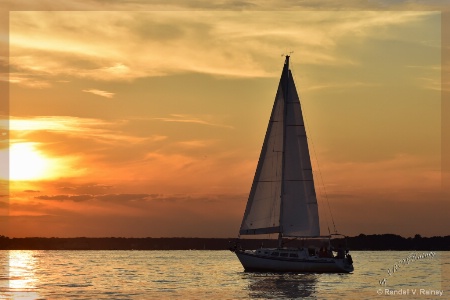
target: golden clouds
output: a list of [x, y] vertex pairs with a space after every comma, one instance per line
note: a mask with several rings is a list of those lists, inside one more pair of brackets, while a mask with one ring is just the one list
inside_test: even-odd
[[[233, 229], [237, 230], [245, 200], [246, 195], [216, 195], [158, 194], [86, 194], [80, 195], [60, 194], [48, 196], [42, 193], [30, 193], [26, 196], [16, 194], [21, 199], [28, 199], [24, 201], [12, 200], [10, 206], [11, 213], [9, 217], [9, 236], [33, 236], [30, 232], [40, 236], [44, 235], [61, 237], [86, 236], [94, 237], [109, 236], [159, 237], [164, 236], [228, 237], [230, 224]], [[37, 233], [37, 228], [44, 230]]]
[[205, 118], [199, 118], [199, 117], [180, 114], [172, 114], [168, 117], [163, 117], [153, 118], [156, 120], [160, 120], [165, 122], [186, 123], [190, 123], [203, 125], [214, 126], [233, 129], [233, 127], [229, 125], [222, 124], [218, 124], [207, 120], [208, 119], [212, 119], [212, 117], [210, 116], [206, 116], [206, 120]]
[[90, 89], [88, 90], [82, 90], [83, 92], [92, 93], [92, 94], [107, 98], [112, 98], [114, 97], [114, 93], [100, 90], [94, 89]]
[[16, 137], [21, 137], [29, 134], [35, 131], [60, 132], [67, 134], [72, 134], [81, 133], [84, 135], [101, 138], [105, 138], [110, 135], [113, 139], [117, 138], [109, 133], [105, 128], [106, 127], [115, 125], [112, 123], [97, 119], [66, 116], [35, 116], [37, 117], [24, 118], [12, 117], [9, 121], [9, 127], [13, 135], [13, 139]]
[[386, 28], [419, 21], [430, 16], [434, 12], [323, 12], [281, 11], [277, 12], [193, 11], [154, 11], [147, 12], [12, 12], [10, 37], [12, 74], [13, 82], [30, 86], [45, 87], [44, 78], [48, 76], [72, 76], [103, 81], [120, 81], [152, 76], [168, 75], [193, 72], [235, 77], [272, 77], [278, 75], [278, 66], [271, 58], [284, 52], [286, 48], [300, 51], [301, 63], [327, 65], [359, 64], [360, 62], [339, 49], [339, 44], [350, 37], [357, 44], [368, 38], [390, 39], [390, 33]]
[[[69, 117], [50, 116], [22, 119], [13, 117], [10, 122], [11, 144], [9, 149], [10, 163], [10, 179], [23, 181], [32, 180], [53, 180], [65, 178], [78, 178], [82, 176], [86, 176], [92, 167], [89, 162], [89, 157], [97, 155], [89, 153], [97, 151], [99, 146], [86, 151], [88, 145], [116, 143], [121, 140], [125, 139], [129, 142], [143, 140], [136, 137], [114, 135], [108, 127], [112, 124], [100, 120]], [[91, 141], [80, 145], [80, 140]]]
[[[12, 118], [10, 126], [13, 145], [10, 150], [11, 160], [12, 180], [46, 180], [50, 179], [99, 182], [99, 183], [126, 186], [142, 185], [134, 188], [148, 190], [154, 189], [163, 192], [175, 190], [205, 192], [230, 190], [220, 182], [231, 180], [235, 181], [234, 188], [243, 188], [242, 184], [250, 179], [234, 178], [235, 173], [247, 173], [247, 168], [232, 162], [243, 155], [226, 149], [223, 139], [218, 138], [200, 139], [190, 139], [186, 137], [173, 135], [169, 136], [148, 132], [146, 137], [142, 137], [140, 131], [135, 131], [133, 123], [146, 124], [172, 122], [162, 118], [137, 119], [109, 121], [85, 118], [61, 116], [49, 116], [30, 118]], [[227, 126], [215, 123], [213, 118], [209, 117], [207, 121], [195, 116], [175, 115], [176, 121], [193, 126], [217, 127], [227, 131]], [[24, 176], [26, 165], [34, 166], [36, 174], [31, 177]], [[215, 174], [217, 169], [224, 169], [227, 165], [229, 170]], [[24, 151], [18, 151], [28, 145]]]

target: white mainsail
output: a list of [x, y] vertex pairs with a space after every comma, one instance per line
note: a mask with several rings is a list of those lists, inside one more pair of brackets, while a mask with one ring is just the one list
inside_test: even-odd
[[279, 233], [283, 236], [320, 236], [318, 210], [307, 140], [300, 102], [289, 67], [289, 56], [286, 56], [285, 64], [283, 69], [269, 123], [249, 197], [240, 230], [240, 235], [249, 235], [275, 233]]

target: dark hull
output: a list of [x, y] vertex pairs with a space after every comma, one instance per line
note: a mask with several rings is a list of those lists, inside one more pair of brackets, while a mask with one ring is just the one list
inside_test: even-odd
[[293, 259], [293, 258], [270, 257], [266, 256], [258, 255], [251, 251], [243, 251], [237, 250], [235, 253], [246, 271], [259, 272], [301, 272], [324, 273], [349, 273], [353, 271], [353, 265], [349, 263], [347, 259], [327, 258], [310, 257]]

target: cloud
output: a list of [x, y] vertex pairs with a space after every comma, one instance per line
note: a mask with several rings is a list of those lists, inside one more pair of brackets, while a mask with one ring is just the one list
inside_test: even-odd
[[364, 87], [375, 87], [380, 85], [378, 84], [373, 83], [353, 82], [342, 82], [340, 83], [319, 84], [317, 85], [305, 85], [305, 87], [301, 89], [303, 90], [301, 91], [311, 91], [329, 89], [333, 89], [333, 91], [342, 91], [353, 88]]
[[442, 81], [439, 74], [444, 74], [445, 71], [444, 66], [436, 65], [425, 66], [417, 65], [412, 65], [407, 67], [413, 69], [413, 72], [419, 72], [423, 76], [417, 78], [421, 83], [424, 88], [437, 91], [445, 91], [448, 84]]
[[219, 124], [208, 121], [197, 117], [183, 114], [171, 114], [170, 117], [161, 117], [153, 118], [154, 120], [158, 120], [166, 122], [188, 123], [189, 123], [212, 126], [219, 127], [228, 128], [232, 129], [234, 127], [227, 125]]
[[214, 141], [212, 140], [191, 140], [187, 141], [182, 141], [177, 143], [177, 145], [188, 148], [202, 148], [207, 147], [214, 143]]
[[51, 196], [43, 195], [41, 196], [36, 196], [35, 199], [44, 200], [56, 200], [60, 201], [69, 200], [77, 202], [89, 200], [93, 199], [91, 195], [55, 195]]
[[111, 125], [112, 123], [97, 119], [89, 118], [83, 118], [68, 116], [40, 116], [28, 118], [22, 118], [11, 116], [9, 122], [9, 126], [10, 130], [15, 131], [37, 131], [41, 130], [50, 131], [79, 132], [87, 132], [92, 130], [93, 128]]
[[76, 136], [95, 139], [96, 141], [109, 144], [121, 142], [136, 143], [148, 140], [158, 141], [164, 139], [164, 136], [158, 135], [146, 137], [140, 137], [127, 135], [117, 131], [117, 128], [127, 123], [127, 121], [123, 120], [108, 121], [100, 119], [75, 117], [71, 116], [40, 116], [28, 118], [22, 118], [11, 116], [9, 122], [9, 127], [12, 132], [12, 139], [17, 138], [21, 138], [34, 132], [42, 131], [49, 132], [59, 133], [71, 136]]
[[358, 64], [357, 58], [348, 56], [337, 47], [344, 38], [356, 38], [360, 42], [370, 38], [387, 38], [389, 34], [384, 28], [420, 21], [434, 13], [417, 11], [399, 12], [310, 11], [228, 11], [163, 11], [135, 12], [12, 12], [10, 18], [11, 71], [23, 74], [39, 74], [48, 78], [58, 76], [71, 76], [106, 81], [127, 81], [142, 77], [181, 74], [191, 72], [230, 77], [278, 77], [278, 63], [273, 57], [285, 51], [285, 47], [302, 50], [299, 54], [302, 64], [339, 65]]
[[[11, 142], [16, 143], [23, 143], [37, 140], [35, 149], [47, 157], [60, 160], [66, 168], [73, 170], [83, 170], [83, 176], [79, 178], [82, 182], [91, 182], [101, 178], [101, 184], [108, 186], [122, 185], [135, 186], [146, 186], [159, 187], [158, 192], [166, 192], [175, 186], [182, 188], [198, 190], [198, 178], [203, 178], [210, 182], [206, 189], [217, 188], [218, 182], [222, 176], [228, 177], [227, 172], [213, 176], [207, 174], [217, 168], [223, 168], [223, 164], [227, 164], [230, 170], [241, 169], [244, 164], [232, 162], [240, 155], [222, 147], [220, 140], [202, 137], [195, 133], [190, 140], [186, 135], [170, 138], [166, 135], [156, 134], [148, 134], [149, 123], [150, 119], [106, 121], [101, 119], [60, 116], [41, 116], [27, 119], [15, 117], [11, 117]], [[172, 115], [167, 122], [191, 123], [206, 126], [229, 128], [229, 126], [215, 122], [211, 116], [198, 117], [187, 115]], [[91, 188], [87, 186], [83, 188], [87, 193], [94, 188], [98, 190], [98, 186]], [[74, 188], [73, 185], [62, 184], [60, 187]], [[63, 172], [59, 176], [63, 177], [68, 174]], [[44, 191], [42, 188], [28, 188]], [[144, 137], [140, 131], [144, 127]], [[197, 149], [204, 149], [200, 154]], [[237, 165], [232, 168], [230, 164]]]
[[[10, 226], [11, 230], [8, 236], [19, 236], [23, 234], [30, 236], [152, 236], [197, 236], [226, 237], [236, 234], [245, 204], [245, 196], [241, 194], [233, 195], [219, 195], [157, 194], [123, 194], [79, 195], [53, 195], [34, 197], [32, 201], [11, 201], [10, 209], [9, 222], [14, 225], [19, 221], [23, 226]], [[86, 231], [87, 227], [92, 227], [95, 231]], [[209, 223], [206, 230], [200, 229]], [[224, 210], [224, 206], [229, 208]], [[49, 223], [53, 225], [47, 227]]]
[[108, 202], [113, 202], [125, 204], [129, 202], [145, 200], [148, 198], [153, 198], [158, 195], [152, 194], [106, 194], [102, 195], [84, 194], [79, 195], [53, 195], [51, 196], [45, 195], [33, 197], [36, 199], [43, 200], [54, 200], [63, 201], [65, 200], [77, 202], [83, 201], [94, 200], [98, 200]]
[[110, 190], [114, 186], [105, 184], [91, 183], [78, 184], [71, 182], [67, 182], [59, 181], [52, 183], [46, 184], [45, 189], [54, 189], [59, 192], [61, 191], [68, 192], [72, 194], [103, 194], [106, 190]]
[[[106, 180], [118, 177], [117, 172], [122, 172], [121, 175], [130, 174], [131, 169], [136, 168], [143, 171], [139, 163], [143, 161], [148, 151], [157, 151], [168, 137], [165, 135], [148, 133], [148, 129], [142, 130], [140, 126], [121, 120], [106, 121], [101, 119], [64, 116], [41, 116], [29, 118], [10, 117], [10, 146], [17, 145], [32, 144], [35, 152], [40, 154], [42, 159], [45, 157], [51, 167], [45, 168], [45, 174], [59, 177], [59, 179], [70, 176], [70, 177], [85, 176], [83, 181], [90, 181], [99, 175], [107, 181], [101, 184], [112, 185]], [[16, 156], [16, 162], [21, 162], [20, 157]], [[5, 155], [6, 148], [0, 154]], [[139, 177], [145, 177], [143, 172]]]
[[87, 90], [81, 90], [84, 92], [91, 93], [95, 95], [101, 96], [107, 98], [113, 98], [115, 94], [115, 93], [105, 91], [94, 89], [91, 89]]
[[349, 0], [344, 2], [337, 0], [318, 1], [314, 0], [293, 1], [291, 0], [274, 0], [264, 1], [250, 0], [242, 1], [238, 0], [208, 1], [199, 0], [187, 1], [176, 0], [174, 1], [151, 1], [151, 3], [145, 0], [125, 1], [113, 1], [115, 0], [103, 1], [97, 0], [80, 2], [72, 0], [67, 0], [55, 2], [50, 0], [43, 0], [36, 2], [32, 2], [24, 0], [6, 0], [5, 7], [12, 11], [29, 10], [27, 11], [37, 10], [78, 11], [102, 11], [108, 4], [108, 10], [113, 11], [150, 11], [154, 10], [173, 11], [198, 10], [215, 10], [222, 11], [226, 10], [245, 11], [273, 11], [294, 10], [298, 11], [305, 10], [309, 11], [332, 10], [359, 10], [363, 11], [374, 10], [389, 11], [400, 10], [431, 10], [438, 11], [447, 9], [447, 0], [441, 0], [425, 1], [421, 0], [383, 0], [371, 1]]
[[[98, 236], [172, 236], [187, 236], [231, 237], [237, 233], [245, 206], [247, 194], [238, 194], [193, 195], [185, 194], [120, 194], [86, 195], [93, 198], [86, 201], [76, 201], [75, 195], [53, 195], [53, 201], [36, 198], [32, 201], [10, 201], [10, 214], [8, 218], [10, 226], [9, 236]], [[410, 236], [418, 233], [424, 235], [445, 235], [449, 220], [446, 214], [449, 208], [448, 195], [429, 192], [418, 194], [411, 193], [409, 201], [405, 202], [401, 199], [394, 199], [388, 193], [359, 195], [336, 203], [337, 198], [332, 198], [333, 215], [338, 231], [347, 235], [392, 233]], [[325, 207], [320, 205], [322, 233], [326, 233]], [[101, 202], [93, 197], [103, 197]], [[343, 193], [342, 197], [349, 197]], [[65, 199], [58, 202], [58, 198]]]
[[9, 74], [9, 82], [13, 84], [19, 84], [27, 87], [41, 89], [45, 88], [49, 88], [51, 85], [51, 83], [45, 80], [40, 79], [39, 76], [36, 76], [18, 73], [11, 73], [13, 74]]
[[152, 194], [107, 194], [105, 195], [97, 195], [96, 194], [95, 199], [102, 201], [108, 202], [108, 203], [112, 202], [121, 203], [126, 203], [136, 201], [144, 201], [150, 198], [156, 197], [158, 195]]

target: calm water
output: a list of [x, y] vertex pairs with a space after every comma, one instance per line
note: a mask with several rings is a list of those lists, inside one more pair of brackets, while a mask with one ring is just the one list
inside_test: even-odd
[[[0, 261], [3, 268], [0, 274], [0, 299], [7, 299], [300, 299], [304, 298], [311, 299], [450, 299], [450, 252], [435, 252], [434, 256], [419, 258], [411, 255], [429, 254], [429, 251], [417, 251], [352, 252], [355, 269], [354, 274], [292, 274], [246, 273], [233, 253], [226, 251], [0, 251]], [[443, 290], [443, 296], [435, 295], [436, 290]], [[386, 285], [379, 284], [385, 277]], [[409, 256], [409, 264], [405, 262]]]

